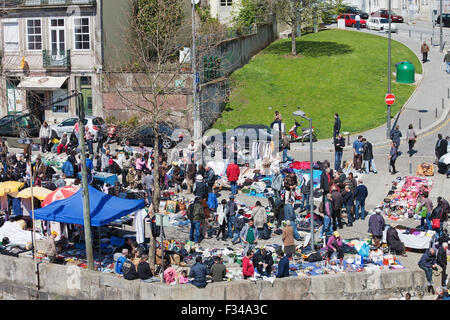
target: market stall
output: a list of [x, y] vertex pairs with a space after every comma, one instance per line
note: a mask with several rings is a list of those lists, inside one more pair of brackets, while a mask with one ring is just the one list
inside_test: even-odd
[[414, 215], [414, 209], [417, 203], [417, 198], [425, 192], [430, 192], [433, 185], [433, 181], [431, 178], [421, 177], [413, 177], [408, 176], [404, 177], [399, 177], [393, 181], [391, 189], [382, 203], [378, 205], [375, 209], [380, 209], [388, 219], [399, 221], [410, 218], [420, 219], [420, 217]]
[[[404, 244], [406, 248], [417, 249], [426, 249], [431, 247], [435, 240], [436, 236], [436, 232], [431, 230], [423, 231], [411, 228], [407, 228], [402, 226], [397, 226], [397, 230], [399, 238]], [[388, 226], [383, 233], [383, 237], [382, 241], [386, 244], [386, 237]]]

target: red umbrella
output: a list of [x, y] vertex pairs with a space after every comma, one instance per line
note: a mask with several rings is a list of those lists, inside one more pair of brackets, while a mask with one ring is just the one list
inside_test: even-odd
[[41, 206], [44, 207], [52, 203], [52, 202], [68, 198], [74, 194], [79, 190], [79, 187], [72, 186], [68, 186], [68, 187], [59, 188], [54, 191], [47, 196], [42, 202]]

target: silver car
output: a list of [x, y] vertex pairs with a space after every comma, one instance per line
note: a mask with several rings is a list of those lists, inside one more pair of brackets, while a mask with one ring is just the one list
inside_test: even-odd
[[[389, 28], [389, 22], [387, 18], [377, 17], [370, 17], [370, 18], [367, 22], [367, 29], [370, 30], [377, 30], [381, 31], [388, 32]], [[398, 32], [397, 27], [395, 24], [391, 23], [391, 32], [396, 33]]]
[[[61, 138], [64, 132], [70, 135], [74, 130], [75, 124], [78, 120], [78, 117], [72, 117], [65, 120], [58, 124], [54, 124], [50, 125], [52, 132], [52, 137]], [[108, 127], [106, 123], [103, 118], [99, 117], [89, 116], [85, 117], [84, 125], [89, 128], [89, 132], [93, 135], [95, 141], [97, 140], [99, 131], [106, 132]]]

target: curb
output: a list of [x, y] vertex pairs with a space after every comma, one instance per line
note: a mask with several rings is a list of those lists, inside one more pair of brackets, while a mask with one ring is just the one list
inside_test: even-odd
[[[418, 137], [423, 135], [433, 130], [445, 122], [450, 113], [450, 100], [449, 100], [440, 118], [434, 122], [428, 127], [417, 132]], [[398, 118], [400, 114], [404, 112], [407, 106], [411, 99], [415, 96], [417, 92], [420, 88], [424, 78], [429, 73], [424, 71], [427, 70], [422, 66], [423, 73], [421, 78], [417, 85], [416, 89], [414, 91], [398, 112], [392, 119]], [[309, 142], [305, 142], [305, 146], [301, 146], [300, 141], [295, 143], [291, 143], [291, 149], [295, 151], [302, 151], [309, 150]], [[390, 140], [384, 137], [384, 141], [378, 142], [372, 144], [373, 147], [379, 147], [384, 146], [389, 144]], [[326, 147], [314, 147], [313, 145], [313, 149], [316, 150], [334, 152], [334, 146]], [[386, 126], [386, 122], [385, 124], [379, 126], [362, 132], [350, 134], [355, 136], [360, 135], [364, 135], [364, 133], [373, 130], [381, 128]], [[347, 152], [353, 148], [348, 145], [342, 149]], [[409, 46], [398, 40], [394, 40], [401, 43], [407, 47], [413, 52], [415, 52]], [[320, 141], [328, 140], [331, 144], [331, 139], [324, 139]], [[385, 38], [382, 35], [374, 34], [374, 35]], [[358, 32], [353, 30], [346, 30], [352, 32]]]

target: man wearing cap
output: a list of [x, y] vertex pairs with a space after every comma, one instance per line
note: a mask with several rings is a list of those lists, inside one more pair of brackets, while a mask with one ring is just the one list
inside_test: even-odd
[[395, 254], [400, 255], [406, 256], [404, 243], [400, 240], [396, 227], [397, 227], [397, 224], [392, 224], [390, 228], [387, 231], [386, 237], [386, 241], [388, 245], [389, 248], [395, 252]]
[[285, 254], [293, 255], [295, 253], [295, 249], [294, 234], [293, 228], [291, 225], [291, 221], [288, 220], [283, 222], [284, 226], [282, 230], [282, 240]]
[[231, 161], [227, 168], [227, 178], [230, 184], [231, 189], [231, 193], [234, 195], [237, 194], [237, 180], [239, 179], [240, 171], [239, 167], [238, 166], [235, 161]]
[[202, 199], [206, 199], [207, 197], [207, 189], [205, 184], [203, 180], [203, 176], [197, 174], [196, 179], [193, 189], [193, 192], [195, 196], [200, 198]]
[[58, 235], [59, 234], [55, 231], [52, 231], [50, 236], [47, 240], [47, 247], [46, 254], [50, 261], [50, 263], [56, 263], [57, 259], [56, 260], [57, 252], [55, 239]]
[[383, 235], [383, 232], [385, 228], [385, 221], [382, 215], [381, 216], [381, 211], [380, 209], [376, 209], [376, 214], [370, 216], [369, 222], [368, 225], [369, 226], [368, 231], [373, 236], [374, 240], [376, 239], [381, 240]]
[[[234, 195], [230, 195], [229, 200], [227, 203], [228, 211], [227, 211], [228, 231], [228, 237], [232, 239], [233, 245], [237, 240], [239, 236], [239, 235], [236, 231], [235, 224], [236, 214], [238, 210], [237, 204], [235, 203], [234, 199]], [[233, 234], [233, 227], [235, 228], [234, 233], [234, 237]]]
[[327, 260], [329, 260], [335, 251], [337, 254], [337, 258], [341, 260], [341, 262], [343, 261], [344, 253], [342, 249], [342, 240], [340, 236], [339, 232], [335, 231], [331, 237], [329, 239], [327, 243]]

